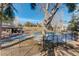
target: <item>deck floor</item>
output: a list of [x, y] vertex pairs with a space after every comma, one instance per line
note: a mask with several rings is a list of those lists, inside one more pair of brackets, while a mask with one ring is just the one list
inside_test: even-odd
[[0, 55], [3, 56], [28, 56], [29, 54], [29, 56], [39, 53], [39, 47], [36, 45], [34, 40], [33, 39], [29, 39], [31, 40], [28, 40], [21, 42], [20, 43], [10, 47], [2, 49], [1, 51], [0, 49]]
[[[36, 44], [36, 41], [32, 39], [28, 40], [19, 43], [20, 43], [7, 48], [5, 48], [0, 50], [0, 54], [1, 56], [47, 56], [48, 54], [46, 52], [44, 52], [41, 54], [40, 49], [39, 49], [39, 46]], [[64, 46], [62, 45], [62, 46], [59, 46], [54, 48], [54, 53], [55, 53], [55, 56], [79, 56], [79, 45], [77, 46], [77, 48], [72, 48], [68, 46]], [[79, 42], [77, 42], [76, 41], [73, 44], [79, 44]], [[72, 43], [72, 42], [71, 43]], [[72, 44], [71, 44], [72, 45]], [[74, 46], [75, 46], [75, 45]]]

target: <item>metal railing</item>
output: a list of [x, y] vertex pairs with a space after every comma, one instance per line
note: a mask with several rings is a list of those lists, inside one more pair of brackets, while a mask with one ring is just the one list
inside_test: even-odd
[[[43, 44], [44, 42], [43, 47], [44, 45], [43, 49], [44, 49], [49, 52], [47, 54], [51, 56], [52, 54], [54, 56], [55, 55], [54, 52], [54, 48], [60, 46], [61, 45], [65, 45], [67, 42], [72, 41], [78, 39], [78, 35], [74, 33], [66, 33], [62, 34], [58, 33], [60, 34], [53, 34], [49, 35], [51, 34], [44, 36], [44, 39]], [[52, 52], [52, 53], [51, 54], [51, 52]]]

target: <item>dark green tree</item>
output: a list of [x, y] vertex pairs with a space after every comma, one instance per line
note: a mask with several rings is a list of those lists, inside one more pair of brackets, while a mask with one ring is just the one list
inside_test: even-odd
[[2, 32], [1, 28], [3, 20], [4, 21], [8, 21], [12, 23], [13, 20], [15, 16], [14, 14], [14, 10], [15, 12], [16, 10], [13, 5], [12, 3], [1, 3], [0, 6], [0, 38], [1, 36], [1, 32]]

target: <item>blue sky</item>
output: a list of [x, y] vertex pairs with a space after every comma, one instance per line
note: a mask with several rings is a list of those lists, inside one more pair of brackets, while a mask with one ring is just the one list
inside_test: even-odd
[[[28, 3], [15, 3], [17, 4], [13, 4], [17, 11], [17, 13], [15, 13], [15, 16], [18, 17], [18, 18], [21, 24], [22, 22], [22, 24], [25, 23], [27, 21], [34, 22], [32, 23], [37, 23], [42, 21], [44, 17], [44, 13], [43, 12], [39, 6], [36, 7], [36, 10], [31, 10], [30, 4]], [[71, 17], [69, 13], [68, 12], [68, 11], [66, 7], [64, 9], [64, 6], [62, 6], [59, 11], [58, 11], [60, 15], [61, 15], [60, 11], [63, 11], [64, 15], [63, 13], [63, 19], [65, 22], [66, 24], [71, 18]], [[62, 10], [61, 9], [62, 7]]]

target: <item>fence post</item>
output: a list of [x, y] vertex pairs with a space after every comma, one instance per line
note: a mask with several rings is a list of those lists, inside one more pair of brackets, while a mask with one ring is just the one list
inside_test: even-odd
[[43, 40], [42, 47], [43, 45], [43, 50], [45, 50], [45, 36], [43, 36]]
[[66, 44], [66, 33], [65, 35], [65, 46]]
[[58, 36], [56, 36], [57, 38], [57, 48], [58, 46]]
[[79, 42], [79, 33], [78, 31], [77, 38]]

